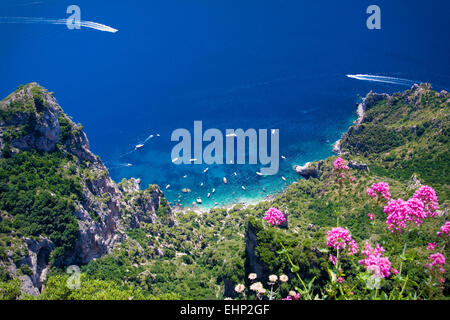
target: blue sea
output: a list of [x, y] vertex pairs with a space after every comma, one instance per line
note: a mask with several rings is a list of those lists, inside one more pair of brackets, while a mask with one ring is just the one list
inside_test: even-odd
[[[355, 119], [356, 102], [371, 90], [390, 93], [407, 89], [414, 82], [430, 82], [436, 90], [450, 89], [450, 43], [447, 39], [450, 30], [449, 1], [376, 1], [381, 10], [381, 30], [369, 30], [366, 25], [368, 1], [308, 1], [286, 0], [275, 1], [227, 0], [77, 1], [82, 20], [98, 22], [119, 30], [113, 33], [86, 28], [70, 31], [65, 25], [48, 23], [4, 23], [6, 17], [29, 17], [51, 19], [63, 19], [68, 17], [66, 10], [72, 1], [3, 0], [0, 4], [0, 96], [5, 97], [19, 85], [34, 81], [54, 92], [65, 112], [82, 124], [88, 136], [92, 150], [102, 158], [115, 181], [132, 177], [140, 178], [142, 189], [151, 184], [159, 184], [170, 201], [188, 207], [200, 196], [203, 208], [240, 202], [253, 202], [280, 191], [299, 178], [292, 169], [293, 165], [326, 158], [332, 154], [332, 145]], [[202, 164], [176, 165], [171, 162], [171, 150], [176, 143], [170, 140], [171, 132], [184, 127], [193, 133], [194, 120], [202, 120], [204, 129], [280, 129], [280, 169], [277, 175], [263, 177], [256, 175], [261, 165], [208, 165]], [[348, 78], [348, 74], [375, 75], [409, 80], [378, 82]], [[181, 193], [182, 188], [191, 189], [190, 193]], [[142, 148], [135, 150], [137, 144], [145, 144]]]

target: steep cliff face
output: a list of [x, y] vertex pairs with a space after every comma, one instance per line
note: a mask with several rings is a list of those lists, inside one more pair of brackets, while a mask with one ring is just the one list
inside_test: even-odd
[[165, 222], [167, 225], [172, 226], [176, 225], [175, 215], [172, 211], [161, 190], [157, 185], [151, 185], [145, 190], [140, 190], [140, 179], [131, 178], [130, 180], [125, 180], [119, 183], [119, 189], [125, 196], [129, 205], [129, 211], [133, 213], [132, 215], [129, 214], [124, 217], [123, 221], [131, 228], [140, 228], [142, 222], [155, 224], [158, 220]]
[[[358, 108], [358, 118], [354, 125], [349, 128], [347, 132], [343, 134], [334, 151], [339, 154], [348, 154], [384, 152], [389, 149], [393, 149], [406, 143], [408, 141], [404, 137], [411, 140], [411, 134], [416, 138], [422, 138], [422, 134], [430, 125], [439, 130], [445, 130], [446, 122], [444, 110], [449, 105], [450, 97], [449, 93], [444, 90], [438, 93], [432, 90], [430, 84], [424, 83], [420, 85], [415, 84], [410, 89], [400, 93], [396, 93], [391, 96], [387, 94], [369, 93]], [[372, 147], [378, 144], [385, 147], [382, 149]], [[391, 145], [383, 143], [383, 141], [393, 141]], [[397, 119], [403, 119], [403, 123], [399, 125]], [[436, 115], [443, 115], [437, 119]], [[445, 136], [445, 131], [441, 133]]]
[[[13, 159], [18, 153], [38, 151], [45, 154], [58, 154], [63, 161], [61, 167], [56, 170], [60, 175], [76, 181], [76, 186], [80, 191], [78, 195], [72, 195], [65, 201], [73, 201], [73, 214], [76, 218], [78, 226], [77, 238], [72, 248], [66, 249], [64, 254], [58, 257], [55, 263], [65, 265], [86, 263], [93, 259], [110, 252], [119, 244], [127, 238], [126, 229], [139, 227], [140, 222], [155, 223], [156, 219], [166, 219], [171, 226], [175, 223], [174, 217], [161, 190], [156, 185], [149, 190], [140, 190], [136, 179], [132, 179], [128, 184], [134, 187], [126, 188], [123, 182], [121, 188], [111, 179], [105, 166], [90, 150], [88, 140], [80, 125], [75, 124], [63, 111], [52, 94], [35, 83], [20, 87], [12, 94], [0, 102], [0, 159]], [[55, 247], [51, 240], [53, 234], [39, 234], [40, 241], [23, 238], [22, 245], [18, 245], [22, 250], [23, 257], [14, 263], [12, 258], [0, 260], [0, 265], [7, 269], [8, 265], [15, 264], [10, 270], [15, 270], [23, 265], [28, 266], [31, 270], [31, 274], [21, 276], [24, 290], [33, 294], [40, 290], [50, 258]], [[1, 216], [9, 216], [13, 225], [16, 217], [0, 210]], [[11, 277], [17, 276], [16, 272], [10, 272]], [[4, 177], [6, 184], [9, 177]]]
[[[0, 120], [2, 128], [9, 128], [17, 133], [9, 142], [13, 148], [21, 150], [29, 150], [33, 149], [47, 151], [47, 152], [55, 150], [57, 144], [60, 136], [60, 127], [58, 122], [58, 118], [61, 114], [62, 110], [56, 102], [55, 98], [51, 94], [46, 91], [41, 89], [35, 82], [20, 89], [8, 97], [0, 103], [0, 108], [2, 112], [0, 115]], [[24, 130], [17, 132], [19, 128]]]

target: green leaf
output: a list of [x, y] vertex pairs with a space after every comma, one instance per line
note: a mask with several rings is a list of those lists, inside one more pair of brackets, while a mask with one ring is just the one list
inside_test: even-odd
[[291, 272], [296, 273], [300, 270], [299, 266], [295, 265], [293, 265], [291, 269]]

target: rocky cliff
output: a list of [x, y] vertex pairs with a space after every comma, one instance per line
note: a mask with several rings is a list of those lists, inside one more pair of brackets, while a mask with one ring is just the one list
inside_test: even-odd
[[[122, 182], [120, 187], [111, 179], [102, 161], [90, 151], [88, 140], [80, 125], [76, 125], [63, 111], [52, 94], [35, 83], [20, 87], [0, 103], [0, 158], [11, 158], [20, 152], [37, 151], [43, 153], [58, 153], [70, 160], [64, 165], [70, 167], [70, 175], [74, 176], [79, 183], [82, 195], [75, 197], [73, 214], [78, 224], [78, 234], [74, 247], [67, 251], [57, 262], [62, 265], [84, 264], [109, 252], [127, 238], [126, 231], [131, 228], [139, 227], [141, 222], [154, 223], [158, 218], [167, 219], [168, 224], [175, 225], [175, 219], [161, 190], [156, 186], [152, 186], [151, 190], [140, 190], [138, 180], [134, 179]], [[17, 269], [27, 265], [32, 271], [21, 276], [22, 288], [26, 293], [37, 294], [41, 288], [49, 262], [49, 257], [55, 247], [48, 234], [41, 234], [38, 239], [20, 238], [16, 247], [23, 251], [20, 258], [13, 259], [13, 254], [9, 251], [8, 258], [0, 261], [0, 265], [9, 271], [11, 277], [18, 276]], [[6, 212], [0, 212], [2, 217], [9, 217], [14, 224], [14, 217]]]

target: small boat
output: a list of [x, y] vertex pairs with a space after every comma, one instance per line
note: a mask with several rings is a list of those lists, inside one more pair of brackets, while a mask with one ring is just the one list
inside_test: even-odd
[[135, 146], [136, 149], [140, 149], [140, 148], [144, 147], [144, 144], [139, 144]]
[[169, 189], [170, 188], [170, 184], [166, 185], [165, 189]]
[[187, 178], [187, 175], [184, 175], [183, 178]]
[[209, 192], [207, 195], [207, 198], [209, 198], [211, 194]]
[[126, 166], [127, 167], [131, 167], [133, 165], [131, 163], [127, 163]]
[[207, 166], [206, 170], [205, 168], [203, 172], [206, 173], [209, 169]]
[[156, 134], [157, 137], [160, 137], [160, 134]]
[[259, 176], [260, 176], [264, 175], [260, 172], [257, 172], [255, 173]]
[[212, 191], [212, 193], [215, 193], [215, 188], [213, 188]]
[[281, 158], [284, 160], [286, 160], [286, 157], [282, 155]]
[[284, 181], [286, 181], [286, 178], [283, 176], [281, 176], [281, 179]]
[[237, 173], [235, 172], [232, 174], [235, 176], [237, 176]]
[[199, 185], [202, 187], [203, 187], [204, 183], [203, 182]]
[[223, 179], [223, 181], [226, 185], [227, 184], [227, 180], [225, 176]]
[[247, 189], [243, 186], [240, 187], [245, 191]]
[[199, 205], [200, 203], [201, 205], [202, 201], [200, 197], [198, 198], [196, 199], [198, 200], [196, 200]]

